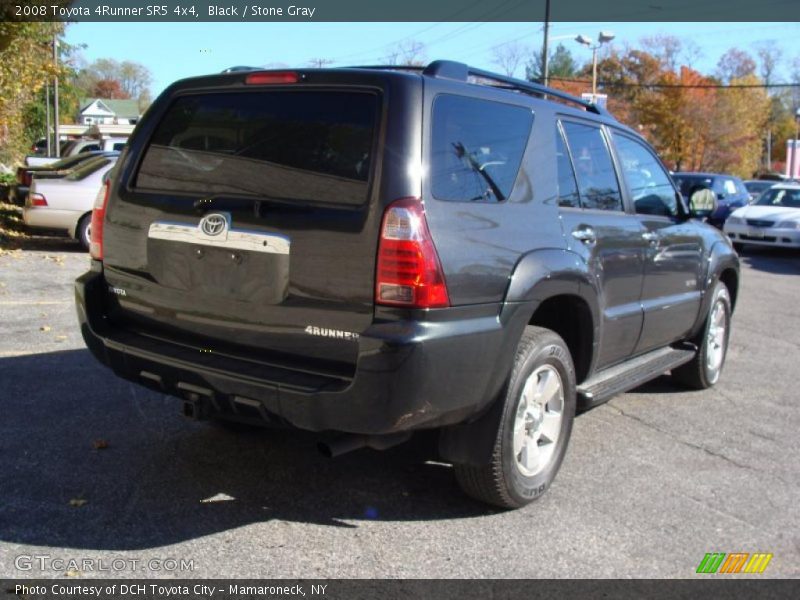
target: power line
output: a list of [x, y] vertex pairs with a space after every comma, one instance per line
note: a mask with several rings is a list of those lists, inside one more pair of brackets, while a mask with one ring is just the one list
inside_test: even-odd
[[[771, 89], [800, 88], [800, 83], [751, 84], [683, 84], [637, 83], [615, 82], [607, 82], [597, 81], [598, 86], [607, 87], [651, 88], [666, 89]], [[550, 76], [550, 80], [577, 83], [583, 83], [591, 85], [592, 81], [587, 79], [567, 78]]]

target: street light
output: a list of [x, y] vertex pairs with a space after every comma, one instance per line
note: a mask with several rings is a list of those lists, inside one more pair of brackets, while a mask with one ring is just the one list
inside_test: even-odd
[[575, 36], [575, 40], [580, 44], [586, 46], [592, 50], [592, 69], [593, 73], [592, 80], [592, 93], [593, 101], [596, 101], [597, 67], [597, 50], [605, 43], [612, 41], [616, 36], [611, 32], [605, 31], [601, 31], [598, 36], [598, 42], [593, 45], [590, 37], [582, 35]]

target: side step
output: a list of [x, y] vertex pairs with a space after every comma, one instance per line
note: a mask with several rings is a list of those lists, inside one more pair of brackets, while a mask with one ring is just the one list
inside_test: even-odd
[[609, 368], [600, 371], [577, 387], [578, 406], [585, 409], [599, 404], [608, 400], [614, 396], [634, 388], [668, 371], [692, 360], [696, 353], [695, 349], [667, 347], [650, 352]]

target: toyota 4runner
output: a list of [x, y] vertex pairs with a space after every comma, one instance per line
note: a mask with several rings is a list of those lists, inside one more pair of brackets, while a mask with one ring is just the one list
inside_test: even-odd
[[666, 372], [693, 389], [715, 385], [724, 363], [739, 278], [738, 258], [724, 235], [702, 221], [715, 207], [688, 206], [649, 144], [602, 109], [556, 90], [439, 60], [424, 68], [378, 67], [270, 71], [244, 70], [178, 81], [163, 93], [140, 121], [92, 215], [92, 268], [76, 282], [77, 308], [83, 336], [92, 353], [121, 377], [180, 398], [185, 415], [342, 433], [327, 449], [332, 455], [360, 447], [387, 448], [421, 429], [439, 430], [439, 451], [468, 495], [503, 507], [521, 507], [548, 488], [564, 457], [576, 410], [589, 408]]

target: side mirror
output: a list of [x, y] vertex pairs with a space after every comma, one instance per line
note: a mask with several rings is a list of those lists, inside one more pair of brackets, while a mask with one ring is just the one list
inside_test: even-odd
[[718, 205], [716, 195], [709, 189], [705, 188], [696, 190], [692, 193], [689, 199], [689, 206], [690, 216], [697, 218], [706, 218], [716, 211]]

